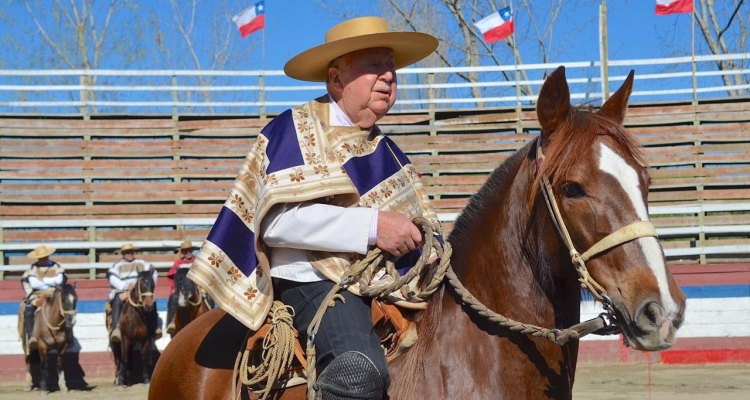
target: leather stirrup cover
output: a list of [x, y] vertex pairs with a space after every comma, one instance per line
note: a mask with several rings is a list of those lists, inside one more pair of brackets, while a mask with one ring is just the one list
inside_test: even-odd
[[379, 371], [373, 362], [365, 355], [359, 352], [349, 351], [338, 356], [323, 370], [314, 386], [316, 400], [347, 400], [351, 399], [370, 400], [382, 400], [384, 392], [383, 381]]

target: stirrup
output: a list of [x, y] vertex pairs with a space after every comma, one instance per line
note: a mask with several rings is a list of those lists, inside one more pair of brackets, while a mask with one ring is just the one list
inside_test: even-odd
[[33, 336], [29, 336], [28, 340], [27, 341], [27, 346], [28, 352], [34, 351], [37, 350], [38, 346], [38, 342], [37, 338]]
[[120, 343], [121, 341], [121, 333], [119, 329], [120, 328], [115, 328], [110, 334], [110, 340], [114, 343]]

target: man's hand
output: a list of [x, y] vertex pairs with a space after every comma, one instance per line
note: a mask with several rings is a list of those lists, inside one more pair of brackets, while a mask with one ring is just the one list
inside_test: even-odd
[[135, 286], [135, 284], [133, 283], [129, 283], [127, 289], [129, 291], [131, 291]]
[[397, 257], [401, 256], [420, 247], [423, 243], [422, 233], [419, 229], [406, 215], [391, 211], [378, 211], [378, 225], [376, 245], [379, 248], [392, 254]]

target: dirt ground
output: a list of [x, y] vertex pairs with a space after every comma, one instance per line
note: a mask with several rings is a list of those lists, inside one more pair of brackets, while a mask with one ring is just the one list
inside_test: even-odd
[[[583, 365], [578, 368], [574, 393], [574, 399], [641, 400], [645, 399], [664, 400], [703, 400], [710, 399], [733, 400], [746, 400], [750, 391], [750, 365], [663, 366], [655, 364], [650, 366], [643, 364], [635, 365]], [[88, 391], [72, 391], [67, 394], [55, 391], [45, 398], [70, 400], [85, 399], [105, 399], [110, 400], [133, 399], [146, 399], [148, 388], [143, 385], [137, 385], [118, 390], [113, 385], [111, 380], [88, 382], [93, 387]], [[40, 399], [39, 391], [24, 392], [21, 383], [0, 383], [0, 400]], [[649, 372], [651, 385], [649, 387]]]

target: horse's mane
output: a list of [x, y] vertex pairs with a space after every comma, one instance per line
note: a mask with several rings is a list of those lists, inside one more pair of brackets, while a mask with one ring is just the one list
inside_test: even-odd
[[[422, 368], [422, 362], [439, 324], [443, 301], [446, 293], [446, 285], [445, 280], [439, 289], [429, 301], [427, 310], [420, 314], [417, 321], [419, 325], [418, 331], [419, 337], [416, 345], [410, 349], [398, 380], [394, 380], [394, 384], [389, 391], [393, 398], [410, 398], [415, 388], [413, 384], [416, 375]], [[448, 240], [454, 246], [465, 237], [464, 233], [471, 229], [475, 220], [481, 217], [480, 213], [486, 203], [491, 202], [493, 197], [503, 190], [507, 190], [507, 178], [512, 175], [528, 151], [522, 149], [511, 156], [494, 170], [486, 182], [476, 193], [472, 195], [467, 205], [456, 219]], [[524, 149], [530, 145], [528, 143]]]
[[534, 187], [540, 187], [541, 178], [546, 174], [552, 184], [566, 179], [571, 168], [579, 161], [581, 149], [589, 148], [599, 135], [607, 135], [614, 139], [624, 150], [634, 157], [636, 161], [645, 166], [645, 158], [637, 139], [622, 126], [606, 116], [589, 107], [571, 107], [571, 111], [560, 123], [554, 132], [549, 132], [543, 144], [544, 148], [545, 159], [541, 166], [534, 183]]
[[62, 302], [68, 294], [73, 295], [77, 300], [77, 295], [73, 286], [73, 285], [67, 283], [66, 279], [63, 284], [55, 286], [54, 290], [52, 295], [46, 298], [45, 303], [52, 303], [56, 297], [56, 294], [59, 290], [61, 297]]
[[62, 295], [64, 296], [70, 294], [76, 297], [77, 297], [75, 290], [72, 284], [65, 283], [60, 286], [61, 287]]
[[[627, 152], [633, 156], [641, 165], [646, 165], [644, 156], [637, 139], [619, 124], [592, 109], [585, 107], [573, 107], [567, 117], [558, 125], [557, 129], [544, 139], [545, 159], [532, 184], [528, 200], [529, 210], [532, 210], [537, 197], [540, 193], [541, 177], [546, 174], [552, 184], [566, 179], [570, 170], [580, 159], [580, 149], [591, 147], [599, 135], [609, 135]], [[471, 198], [456, 220], [448, 239], [455, 246], [465, 239], [469, 230], [474, 228], [477, 218], [483, 218], [483, 211], [488, 203], [496, 201], [498, 194], [508, 190], [509, 182], [517, 172], [520, 164], [531, 153], [532, 158], [536, 158], [535, 147], [540, 138], [531, 141], [505, 161], [493, 171], [486, 182]], [[392, 392], [399, 398], [408, 398], [409, 394], [415, 389], [411, 383], [421, 369], [423, 360], [439, 322], [446, 285], [444, 283], [441, 288], [431, 299], [427, 310], [422, 314], [419, 329], [419, 341], [410, 351], [409, 357], [400, 372], [401, 376], [392, 388]], [[532, 253], [540, 284], [548, 287], [553, 281], [547, 265], [536, 259]], [[531, 211], [527, 217], [531, 218]]]
[[475, 193], [470, 198], [467, 205], [461, 212], [455, 221], [454, 226], [448, 238], [452, 245], [460, 242], [467, 230], [471, 227], [473, 222], [484, 208], [486, 202], [492, 201], [494, 196], [508, 189], [505, 184], [509, 175], [514, 172], [517, 166], [522, 160], [527, 152], [527, 148], [531, 145], [532, 141], [516, 152], [507, 159], [493, 171], [483, 186]]
[[186, 283], [193, 282], [186, 277], [189, 271], [189, 268], [181, 268], [177, 270], [174, 276], [174, 282], [175, 288], [178, 292], [181, 288], [185, 287]]

